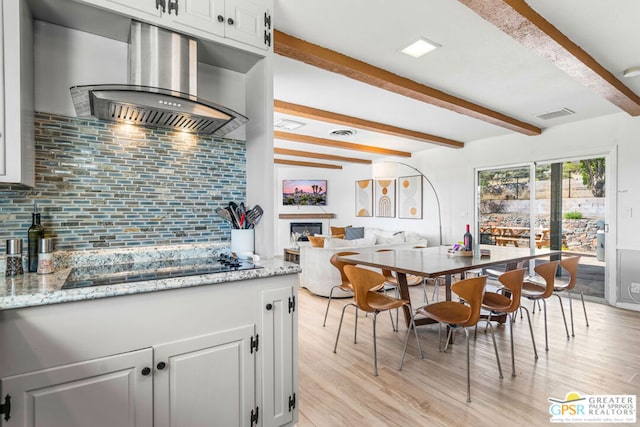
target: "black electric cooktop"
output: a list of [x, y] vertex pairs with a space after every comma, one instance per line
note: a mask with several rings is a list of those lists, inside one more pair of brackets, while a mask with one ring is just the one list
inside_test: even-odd
[[236, 271], [263, 268], [248, 261], [242, 260], [226, 255], [222, 255], [217, 258], [195, 258], [119, 264], [87, 267], [78, 267], [73, 269], [61, 289], [69, 289], [96, 286], [128, 283], [152, 280]]

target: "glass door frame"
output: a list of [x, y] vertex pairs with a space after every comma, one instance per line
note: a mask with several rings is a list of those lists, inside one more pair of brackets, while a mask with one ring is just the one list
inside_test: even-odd
[[[605, 180], [605, 267], [604, 300], [611, 305], [616, 305], [618, 292], [617, 273], [617, 217], [616, 213], [617, 199], [617, 154], [617, 145], [601, 151], [578, 153], [569, 153], [565, 156], [555, 158], [539, 159], [535, 161], [515, 163], [474, 168], [474, 190], [475, 194], [474, 201], [474, 211], [475, 237], [479, 243], [479, 232], [480, 190], [479, 173], [485, 171], [493, 171], [501, 169], [519, 169], [529, 168], [530, 174], [530, 194], [529, 198], [530, 206], [529, 212], [530, 216], [530, 228], [533, 229], [535, 222], [535, 212], [532, 208], [535, 204], [536, 182], [535, 176], [536, 166], [544, 164], [561, 163], [601, 157], [604, 157], [606, 163]], [[530, 249], [535, 251], [535, 234], [530, 231]]]

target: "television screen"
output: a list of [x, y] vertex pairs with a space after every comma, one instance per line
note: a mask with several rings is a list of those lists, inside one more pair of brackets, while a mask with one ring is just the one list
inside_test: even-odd
[[327, 201], [327, 180], [283, 180], [283, 205], [298, 205], [321, 206], [325, 206]]

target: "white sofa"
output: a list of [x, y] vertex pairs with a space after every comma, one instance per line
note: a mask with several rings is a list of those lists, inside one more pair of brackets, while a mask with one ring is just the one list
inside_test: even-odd
[[[325, 237], [325, 247], [312, 247], [308, 243], [300, 246], [300, 266], [302, 271], [300, 275], [300, 285], [315, 294], [328, 297], [332, 287], [341, 283], [341, 278], [338, 270], [330, 263], [330, 259], [333, 254], [344, 251], [351, 251], [363, 253], [376, 251], [383, 248], [400, 249], [409, 249], [415, 246], [427, 246], [426, 238], [416, 233], [408, 232], [392, 232], [376, 229], [365, 229], [365, 235], [364, 239], [347, 240]], [[336, 289], [333, 294], [333, 298], [349, 297], [353, 295]]]

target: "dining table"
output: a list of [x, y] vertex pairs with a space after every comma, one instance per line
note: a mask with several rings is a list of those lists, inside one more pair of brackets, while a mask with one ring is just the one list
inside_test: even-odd
[[[360, 265], [394, 271], [398, 282], [400, 299], [411, 301], [406, 275], [410, 274], [430, 278], [444, 277], [446, 300], [451, 301], [451, 286], [454, 275], [460, 274], [461, 279], [466, 272], [499, 265], [505, 265], [506, 270], [514, 269], [519, 262], [539, 258], [559, 257], [563, 251], [545, 248], [541, 249], [535, 249], [520, 247], [484, 245], [476, 245], [471, 256], [464, 256], [451, 252], [451, 246], [438, 246], [422, 248], [404, 249], [396, 249], [388, 251], [370, 252], [353, 255], [339, 256], [340, 261], [353, 265]], [[406, 325], [409, 326], [412, 315], [408, 306], [403, 307]], [[422, 318], [415, 321], [417, 325], [429, 323], [433, 323], [432, 319]]]

